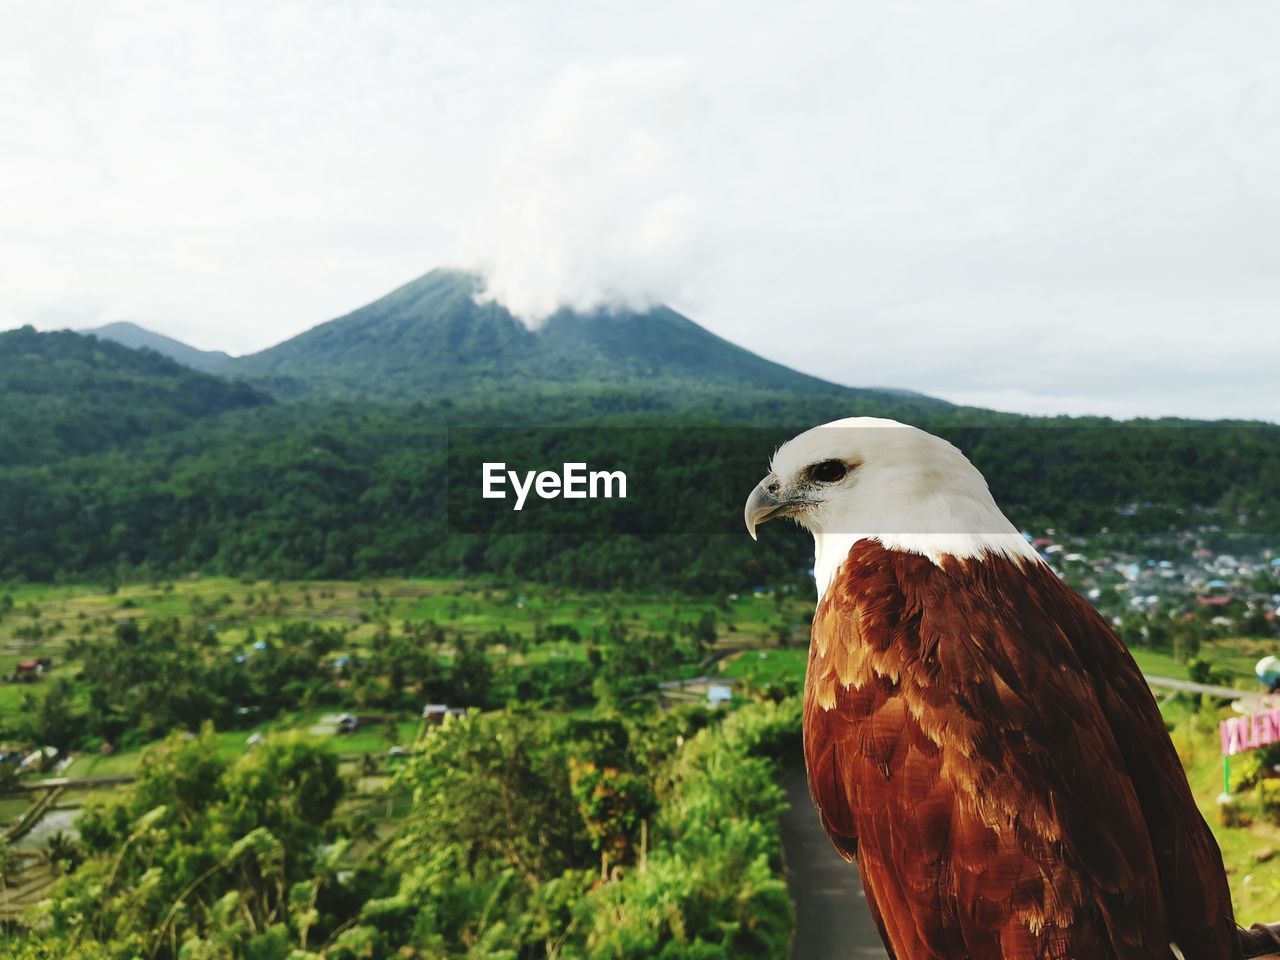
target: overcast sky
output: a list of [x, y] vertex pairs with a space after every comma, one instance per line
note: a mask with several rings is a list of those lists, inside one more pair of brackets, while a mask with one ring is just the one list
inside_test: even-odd
[[0, 0], [0, 327], [81, 328], [125, 318], [202, 347], [250, 353], [358, 306], [439, 264], [484, 267], [494, 294], [533, 323], [560, 304], [667, 302], [724, 336], [777, 361], [845, 384], [902, 386], [954, 400], [1019, 411], [1280, 418], [1280, 5], [1271, 0], [1131, 2], [645, 2], [320, 2], [137, 0], [38, 3]]

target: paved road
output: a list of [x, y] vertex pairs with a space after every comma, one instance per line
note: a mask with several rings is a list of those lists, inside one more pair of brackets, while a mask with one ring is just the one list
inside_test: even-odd
[[1148, 675], [1143, 675], [1150, 686], [1171, 689], [1182, 692], [1206, 694], [1213, 697], [1232, 700], [1250, 697], [1256, 698], [1262, 694], [1261, 689], [1250, 691], [1211, 685], [1207, 685], [1185, 680]]
[[796, 929], [791, 958], [795, 960], [885, 960], [887, 955], [867, 909], [856, 868], [839, 857], [822, 828], [811, 803], [803, 768], [788, 774], [785, 784], [791, 808], [782, 818], [781, 829], [788, 870], [788, 884], [796, 915]]
[[85, 789], [131, 783], [135, 780], [135, 775], [118, 775], [114, 776], [86, 777], [69, 778], [63, 777], [24, 782], [17, 784], [15, 789], [19, 791], [34, 792], [58, 788]]

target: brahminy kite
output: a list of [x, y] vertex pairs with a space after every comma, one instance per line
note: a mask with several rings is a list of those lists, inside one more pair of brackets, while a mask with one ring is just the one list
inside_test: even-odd
[[1198, 809], [1152, 694], [1134, 660], [1106, 621], [1055, 574], [998, 508], [982, 475], [955, 446], [916, 428], [873, 418], [850, 418], [812, 429], [783, 444], [744, 508], [748, 531], [775, 517], [789, 517], [813, 533], [818, 593], [804, 691], [804, 752], [812, 800], [835, 847], [848, 862], [857, 859], [872, 917], [896, 960], [1225, 960], [1243, 955], [1220, 851]]

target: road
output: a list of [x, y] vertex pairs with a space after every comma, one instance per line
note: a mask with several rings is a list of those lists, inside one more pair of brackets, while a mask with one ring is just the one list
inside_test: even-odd
[[1262, 693], [1261, 689], [1251, 691], [1197, 683], [1192, 681], [1148, 675], [1143, 675], [1149, 686], [1170, 689], [1181, 692], [1204, 694], [1223, 699], [1234, 700], [1249, 697], [1258, 698]]
[[84, 789], [90, 789], [98, 787], [120, 785], [130, 783], [135, 780], [135, 776], [131, 774], [109, 776], [68, 778], [64, 777], [51, 778], [20, 783], [15, 786], [16, 791], [35, 792], [57, 788]]
[[809, 798], [805, 774], [802, 768], [789, 773], [785, 782], [790, 808], [781, 818], [781, 832], [787, 864], [787, 883], [796, 914], [796, 928], [791, 960], [886, 960], [887, 955], [868, 911], [856, 868], [846, 863], [836, 852], [821, 826]]

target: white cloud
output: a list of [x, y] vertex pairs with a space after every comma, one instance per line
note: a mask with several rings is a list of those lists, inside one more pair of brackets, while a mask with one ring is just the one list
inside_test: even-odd
[[650, 57], [568, 66], [499, 139], [481, 202], [463, 230], [462, 259], [479, 267], [487, 278], [487, 294], [534, 327], [562, 306], [585, 311], [604, 306], [645, 309], [665, 299], [679, 297], [696, 266], [694, 178], [690, 175], [699, 129], [698, 93], [686, 63], [677, 57]]

